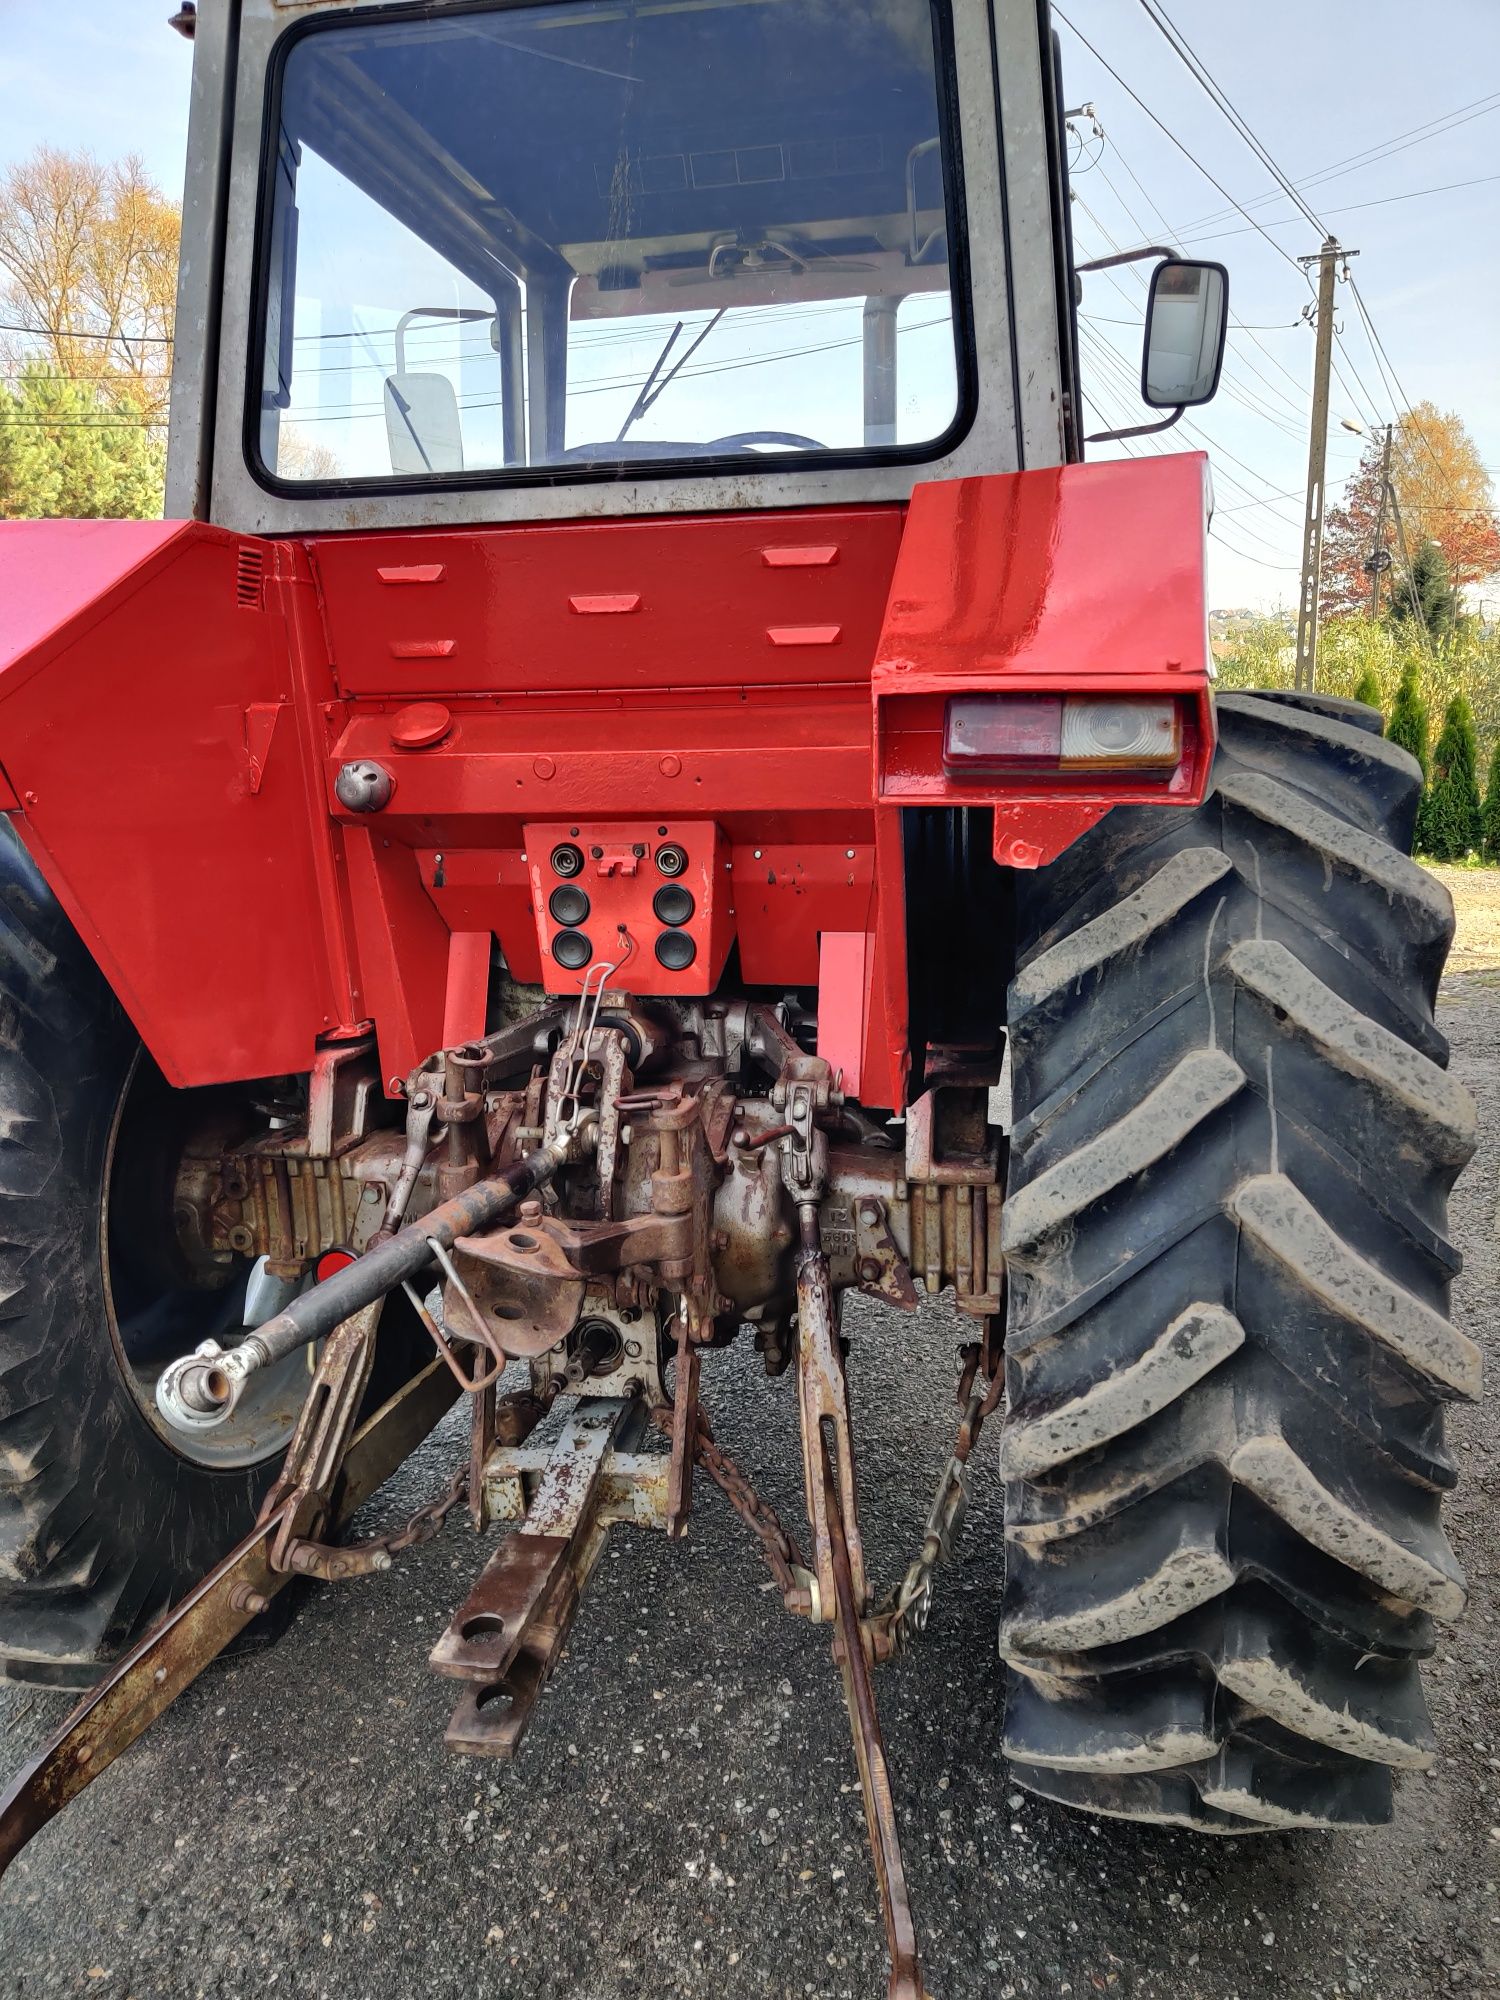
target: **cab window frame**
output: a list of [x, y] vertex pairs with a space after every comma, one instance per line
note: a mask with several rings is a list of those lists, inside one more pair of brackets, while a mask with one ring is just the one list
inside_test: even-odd
[[934, 37], [934, 63], [954, 337], [955, 407], [952, 421], [939, 436], [911, 445], [858, 446], [776, 452], [568, 462], [528, 466], [490, 466], [455, 472], [290, 479], [266, 464], [262, 448], [263, 395], [273, 294], [284, 273], [276, 267], [277, 187], [283, 152], [281, 115], [287, 66], [295, 50], [311, 36], [337, 33], [344, 27], [523, 12], [550, 0], [404, 0], [325, 13], [288, 26], [273, 45], [267, 67], [258, 180], [254, 270], [242, 445], [245, 462], [255, 483], [274, 496], [295, 500], [391, 497], [452, 492], [501, 491], [706, 478], [822, 473], [926, 465], [949, 457], [973, 428], [978, 412], [979, 369], [966, 216], [959, 88], [951, 0], [926, 0]]

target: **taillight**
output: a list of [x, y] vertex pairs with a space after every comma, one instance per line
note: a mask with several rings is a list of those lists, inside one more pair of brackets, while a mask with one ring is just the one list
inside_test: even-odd
[[965, 779], [1097, 770], [1116, 774], [1169, 773], [1181, 762], [1182, 718], [1178, 702], [1170, 697], [1121, 697], [979, 694], [953, 697], [947, 704], [943, 764], [948, 774]]

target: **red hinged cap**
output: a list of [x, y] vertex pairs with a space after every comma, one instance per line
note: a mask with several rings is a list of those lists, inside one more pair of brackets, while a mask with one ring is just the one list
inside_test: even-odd
[[391, 719], [390, 730], [391, 742], [395, 747], [414, 750], [435, 746], [449, 735], [453, 726], [453, 718], [448, 706], [437, 702], [419, 702], [404, 707]]

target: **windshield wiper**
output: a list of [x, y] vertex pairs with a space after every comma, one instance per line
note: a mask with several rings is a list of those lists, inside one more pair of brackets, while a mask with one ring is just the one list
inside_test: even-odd
[[725, 316], [729, 308], [723, 306], [713, 317], [665, 375], [661, 373], [684, 329], [684, 321], [677, 322], [652, 367], [620, 429], [615, 442], [623, 442], [633, 426], [655, 403]]

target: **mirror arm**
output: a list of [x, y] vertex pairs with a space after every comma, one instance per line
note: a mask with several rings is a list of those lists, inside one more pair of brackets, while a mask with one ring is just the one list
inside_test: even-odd
[[397, 373], [404, 376], [407, 372], [405, 354], [406, 332], [412, 321], [419, 319], [435, 319], [471, 323], [487, 320], [497, 316], [486, 309], [437, 307], [413, 308], [406, 312], [399, 321], [395, 330], [395, 346]]
[[1180, 405], [1165, 418], [1159, 422], [1089, 435], [1083, 441], [1088, 444], [1126, 439], [1155, 434], [1175, 426], [1184, 414], [1186, 405]]
[[1080, 274], [1103, 270], [1152, 258], [1160, 260], [1178, 260], [1180, 252], [1160, 246], [1147, 246], [1076, 265], [1075, 269]]

